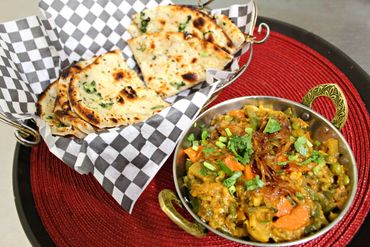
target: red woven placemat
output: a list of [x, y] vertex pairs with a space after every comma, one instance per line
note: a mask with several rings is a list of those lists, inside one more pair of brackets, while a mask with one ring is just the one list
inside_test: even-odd
[[[42, 144], [32, 150], [31, 159], [31, 186], [37, 210], [46, 229], [57, 246], [238, 246], [239, 244], [223, 239], [211, 233], [206, 237], [198, 239], [187, 234], [169, 220], [160, 209], [157, 198], [159, 191], [165, 188], [174, 189], [172, 173], [172, 158], [168, 160], [137, 202], [132, 215], [125, 212], [120, 207], [103, 189], [92, 176], [81, 176], [65, 165], [50, 153], [45, 145]], [[369, 184], [369, 162], [370, 158], [369, 115], [358, 93], [347, 77], [325, 58], [306, 46], [292, 39], [277, 33], [272, 32], [268, 42], [260, 46], [255, 46], [255, 53], [251, 66], [243, 76], [231, 86], [224, 90], [215, 103], [236, 97], [248, 95], [271, 95], [286, 98], [299, 102], [307, 91], [316, 85], [324, 83], [337, 83], [344, 90], [349, 106], [349, 115], [348, 120], [342, 132], [353, 150], [357, 163], [359, 172], [359, 180], [357, 193], [351, 210], [339, 224], [325, 235], [303, 246], [330, 246], [334, 244], [344, 246], [349, 242], [359, 228], [369, 210], [370, 201]], [[332, 117], [335, 108], [324, 99], [319, 99], [314, 105], [314, 109], [327, 117]]]

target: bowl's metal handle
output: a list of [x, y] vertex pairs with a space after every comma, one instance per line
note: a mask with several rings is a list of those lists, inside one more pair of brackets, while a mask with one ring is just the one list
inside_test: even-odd
[[158, 197], [161, 209], [173, 222], [188, 233], [196, 237], [202, 237], [206, 235], [206, 231], [205, 227], [200, 224], [195, 222], [195, 223], [190, 222], [187, 220], [182, 216], [180, 214], [175, 208], [172, 203], [175, 202], [178, 206], [182, 207], [181, 201], [179, 200], [173, 191], [167, 189], [163, 189], [159, 194]]
[[306, 95], [302, 98], [302, 104], [307, 105], [305, 106], [311, 107], [312, 104], [317, 97], [323, 96], [327, 97], [331, 99], [335, 106], [336, 111], [335, 116], [331, 122], [336, 128], [341, 129], [346, 122], [348, 115], [348, 107], [346, 99], [344, 94], [337, 84], [323, 84], [318, 86], [308, 91]]

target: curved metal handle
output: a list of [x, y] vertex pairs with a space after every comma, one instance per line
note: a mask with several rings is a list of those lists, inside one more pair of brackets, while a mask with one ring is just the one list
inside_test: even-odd
[[22, 123], [16, 122], [18, 121], [13, 121], [7, 118], [7, 117], [0, 113], [0, 121], [6, 124], [15, 128], [16, 128], [15, 133], [14, 133], [16, 138], [18, 142], [25, 146], [31, 147], [32, 146], [36, 145], [40, 142], [41, 138], [39, 133], [35, 130], [28, 126]]
[[334, 104], [336, 111], [335, 116], [331, 122], [336, 128], [341, 129], [345, 125], [348, 115], [348, 107], [346, 99], [344, 94], [337, 84], [322, 84], [308, 91], [306, 95], [302, 98], [302, 104], [306, 105], [306, 106], [310, 107], [316, 98], [320, 96], [324, 96], [330, 98]]
[[187, 220], [177, 212], [172, 203], [175, 202], [178, 206], [182, 207], [182, 204], [173, 191], [167, 189], [163, 189], [159, 194], [158, 197], [161, 209], [173, 222], [188, 233], [196, 237], [202, 237], [206, 235], [206, 228], [198, 223], [192, 223]]

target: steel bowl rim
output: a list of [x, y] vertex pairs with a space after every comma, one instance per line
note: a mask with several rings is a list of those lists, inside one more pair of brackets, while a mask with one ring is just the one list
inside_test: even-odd
[[[219, 236], [235, 242], [257, 246], [290, 246], [304, 243], [312, 240], [324, 234], [330, 230], [343, 219], [348, 212], [352, 205], [357, 191], [358, 177], [358, 173], [357, 164], [352, 151], [347, 141], [342, 134], [330, 121], [314, 110], [300, 103], [288, 99], [272, 96], [266, 96], [261, 95], [257, 96], [244, 96], [230, 99], [215, 105], [200, 114], [197, 118], [192, 121], [192, 124], [181, 133], [179, 140], [174, 153], [173, 166], [173, 178], [177, 194], [189, 214], [199, 223], [205, 227], [205, 228]], [[349, 152], [350, 160], [351, 164], [353, 164], [352, 168], [353, 174], [353, 185], [348, 199], [345, 206], [336, 219], [320, 230], [313, 234], [300, 239], [288, 242], [270, 243], [255, 242], [239, 239], [223, 233], [211, 227], [203, 221], [193, 212], [185, 198], [181, 195], [179, 186], [177, 182], [176, 163], [176, 158], [180, 149], [180, 145], [187, 133], [192, 127], [195, 122], [196, 122], [209, 112], [217, 108], [240, 101], [247, 100], [247, 99], [262, 100], [268, 99], [280, 101], [301, 108], [318, 117], [322, 121], [328, 124], [331, 128], [341, 139], [345, 147]]]

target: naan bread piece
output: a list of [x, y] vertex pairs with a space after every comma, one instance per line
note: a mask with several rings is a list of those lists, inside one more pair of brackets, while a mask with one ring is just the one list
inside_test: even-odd
[[130, 69], [123, 58], [120, 50], [115, 50], [102, 55], [91, 64], [79, 72], [75, 74], [70, 82], [70, 89], [69, 94], [72, 110], [79, 115], [82, 119], [99, 128], [113, 127], [121, 125], [133, 124], [144, 120], [168, 106], [153, 90], [147, 89], [135, 71]]
[[144, 79], [148, 87], [154, 90], [163, 97], [168, 97], [173, 95], [198, 83], [206, 80], [206, 70], [210, 68], [218, 69], [222, 69], [232, 60], [232, 56], [214, 44], [195, 37], [186, 37], [182, 32], [173, 33], [148, 33], [129, 40], [128, 43], [142, 72]]
[[68, 93], [70, 81], [74, 74], [80, 71], [88, 65], [92, 63], [97, 57], [92, 58], [85, 61], [81, 61], [72, 65], [63, 71], [60, 76], [58, 83], [58, 88], [56, 101], [54, 109], [54, 113], [63, 124], [67, 125], [71, 125], [83, 132], [87, 134], [95, 132], [95, 129], [90, 124], [83, 120], [71, 110]]
[[65, 69], [61, 74], [58, 83], [57, 99], [54, 110], [55, 112], [60, 111], [66, 111], [71, 110], [68, 94], [70, 80], [74, 74], [78, 72], [93, 62], [96, 58], [97, 57], [93, 57], [93, 58], [86, 60], [81, 61], [71, 65], [71, 66]]
[[57, 88], [58, 80], [48, 86], [46, 90], [39, 96], [37, 104], [37, 113], [50, 127], [53, 135], [65, 136], [70, 135], [75, 136], [79, 138], [82, 138], [86, 136], [84, 133], [75, 128], [71, 125], [66, 125], [61, 122], [54, 113], [53, 111], [57, 95]]
[[215, 19], [217, 24], [221, 27], [227, 36], [229, 37], [233, 44], [237, 51], [238, 50], [239, 50], [244, 43], [245, 41], [245, 36], [241, 31], [227, 16], [220, 14], [214, 16]]
[[147, 9], [132, 16], [132, 22], [128, 28], [128, 30], [134, 38], [146, 33], [159, 32], [182, 32], [190, 34], [195, 37], [209, 41], [217, 45], [231, 54], [235, 54], [237, 51], [229, 37], [225, 34], [222, 28], [218, 26], [215, 20], [206, 14], [194, 8], [186, 6], [176, 5], [166, 5], [155, 7], [157, 8]]

